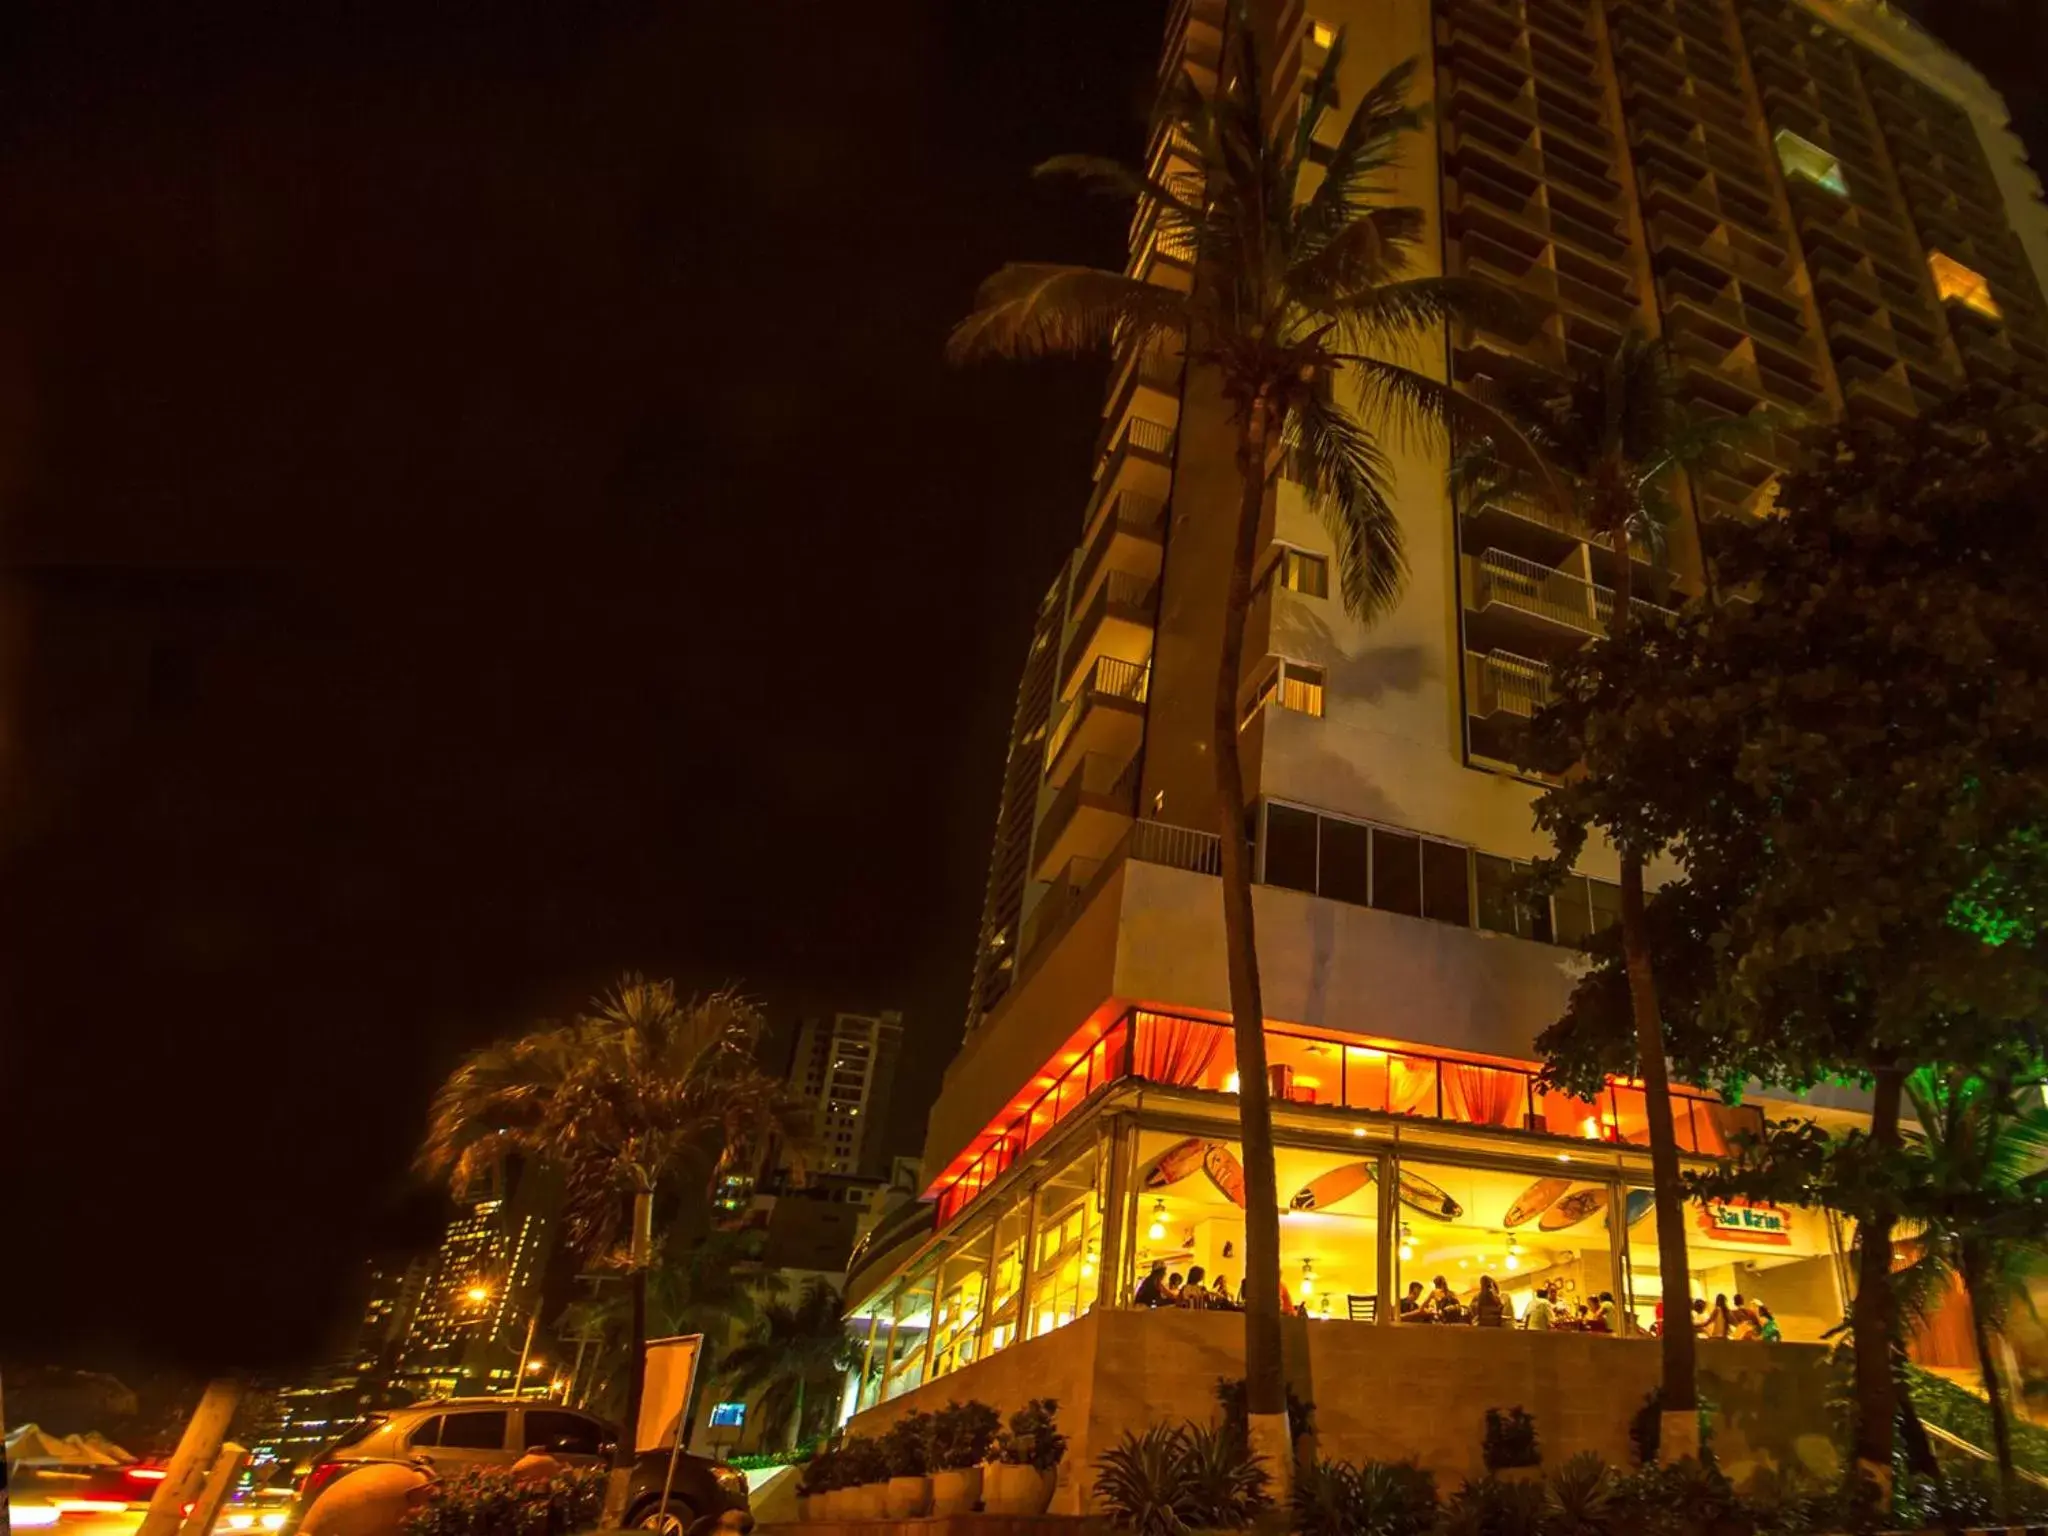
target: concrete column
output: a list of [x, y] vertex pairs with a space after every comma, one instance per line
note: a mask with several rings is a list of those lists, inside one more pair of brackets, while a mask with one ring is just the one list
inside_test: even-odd
[[1100, 1224], [1096, 1306], [1104, 1309], [1124, 1305], [1128, 1294], [1124, 1284], [1125, 1236], [1128, 1229], [1125, 1208], [1132, 1180], [1127, 1166], [1129, 1137], [1122, 1116], [1111, 1120], [1108, 1136], [1100, 1144], [1108, 1167], [1097, 1174], [1107, 1173]]
[[1626, 1262], [1627, 1233], [1626, 1220], [1626, 1185], [1618, 1180], [1609, 1184], [1608, 1223], [1610, 1238], [1610, 1263], [1611, 1281], [1609, 1289], [1616, 1299], [1617, 1311], [1616, 1336], [1627, 1336], [1632, 1330], [1632, 1323], [1624, 1322], [1620, 1314], [1623, 1299], [1633, 1299], [1627, 1283]]
[[1376, 1309], [1376, 1323], [1381, 1326], [1392, 1326], [1398, 1318], [1398, 1297], [1396, 1293], [1396, 1251], [1400, 1210], [1396, 1186], [1398, 1171], [1396, 1157], [1391, 1153], [1383, 1153], [1378, 1156], [1376, 1173], [1378, 1216], [1376, 1280], [1379, 1297]]
[[1017, 1337], [1020, 1341], [1031, 1337], [1033, 1279], [1035, 1270], [1038, 1191], [1034, 1186], [1024, 1194], [1025, 1208], [1025, 1225], [1022, 1243], [1019, 1284]]
[[210, 1536], [249, 1453], [245, 1447], [231, 1441], [224, 1444], [214, 1462], [203, 1489], [181, 1527], [180, 1536]]
[[240, 1384], [229, 1379], [210, 1383], [182, 1435], [163, 1480], [158, 1483], [139, 1528], [138, 1536], [174, 1536], [182, 1524], [184, 1503], [199, 1498], [209, 1471], [221, 1452], [226, 1433], [243, 1393]]

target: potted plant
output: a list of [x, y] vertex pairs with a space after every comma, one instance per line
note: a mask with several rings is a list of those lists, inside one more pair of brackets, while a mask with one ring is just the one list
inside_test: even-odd
[[951, 1402], [933, 1415], [931, 1439], [932, 1514], [940, 1516], [972, 1513], [983, 1498], [983, 1463], [989, 1456], [1002, 1421], [993, 1407], [972, 1399], [965, 1403]]
[[930, 1460], [932, 1413], [912, 1409], [891, 1425], [882, 1438], [881, 1444], [889, 1475], [885, 1507], [887, 1518], [900, 1519], [920, 1518], [928, 1512], [931, 1500]]
[[862, 1437], [848, 1437], [841, 1449], [845, 1494], [834, 1515], [840, 1519], [881, 1519], [886, 1517], [887, 1482], [890, 1475], [887, 1457], [880, 1440]]
[[1482, 1447], [1483, 1459], [1487, 1470], [1502, 1481], [1539, 1481], [1541, 1457], [1539, 1444], [1533, 1418], [1519, 1406], [1504, 1410], [1493, 1408], [1487, 1409]]
[[987, 1513], [1034, 1516], [1043, 1514], [1049, 1506], [1056, 1483], [1057, 1470], [1067, 1445], [1056, 1425], [1057, 1400], [1034, 1399], [1011, 1415], [1008, 1425], [996, 1438], [995, 1459], [988, 1469], [984, 1486], [984, 1506]]

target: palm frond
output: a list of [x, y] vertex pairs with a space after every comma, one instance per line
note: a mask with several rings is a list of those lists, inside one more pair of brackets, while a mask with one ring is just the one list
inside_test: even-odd
[[1333, 539], [1344, 605], [1355, 616], [1367, 620], [1382, 616], [1396, 604], [1408, 573], [1401, 526], [1388, 497], [1393, 468], [1373, 435], [1332, 401], [1327, 383], [1289, 413], [1282, 439], [1309, 501]]
[[1050, 157], [1032, 169], [1037, 178], [1065, 177], [1078, 181], [1089, 191], [1114, 199], [1158, 208], [1176, 219], [1179, 227], [1193, 227], [1203, 218], [1200, 202], [1201, 178], [1183, 172], [1160, 180], [1111, 157], [1072, 153]]
[[1523, 303], [1507, 291], [1481, 279], [1429, 276], [1396, 281], [1385, 280], [1334, 297], [1327, 310], [1338, 322], [1337, 334], [1343, 346], [1353, 350], [1397, 348], [1457, 320], [1474, 321], [1507, 333], [1525, 328], [1534, 318]]
[[1053, 264], [1012, 263], [988, 279], [979, 291], [975, 310], [955, 327], [947, 343], [947, 356], [957, 364], [992, 357], [1012, 358], [1087, 353], [1127, 341], [1146, 346], [1183, 333], [1188, 321], [1187, 299], [1172, 290], [1099, 268]]
[[1423, 110], [1409, 104], [1418, 61], [1411, 58], [1393, 66], [1366, 92], [1352, 112], [1324, 170], [1324, 177], [1311, 197], [1294, 212], [1292, 249], [1297, 260], [1311, 257], [1369, 207], [1385, 198], [1391, 190], [1382, 176], [1397, 163], [1401, 140], [1425, 121]]
[[1312, 313], [1332, 313], [1347, 301], [1362, 301], [1380, 286], [1397, 280], [1409, 266], [1411, 250], [1423, 232], [1425, 220], [1421, 210], [1404, 204], [1369, 208], [1316, 251], [1297, 261], [1286, 273], [1283, 289], [1290, 300]]

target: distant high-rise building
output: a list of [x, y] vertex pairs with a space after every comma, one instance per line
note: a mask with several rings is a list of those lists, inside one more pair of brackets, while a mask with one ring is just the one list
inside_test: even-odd
[[813, 1171], [883, 1177], [888, 1173], [887, 1123], [903, 1032], [902, 1014], [891, 1011], [873, 1015], [842, 1013], [806, 1020], [801, 1027], [789, 1076], [796, 1093], [814, 1105], [816, 1144], [808, 1161]]
[[509, 1390], [528, 1327], [540, 1304], [542, 1283], [554, 1239], [554, 1185], [543, 1175], [508, 1161], [499, 1165], [465, 1191], [436, 1251], [407, 1326], [394, 1376], [405, 1385], [420, 1392]]

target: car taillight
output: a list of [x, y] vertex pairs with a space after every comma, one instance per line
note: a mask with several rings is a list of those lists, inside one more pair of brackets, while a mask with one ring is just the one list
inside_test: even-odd
[[167, 1477], [167, 1469], [150, 1467], [130, 1467], [124, 1470], [124, 1478], [132, 1482], [153, 1484], [164, 1481]]
[[299, 1493], [301, 1500], [308, 1504], [349, 1469], [350, 1464], [344, 1461], [335, 1460], [316, 1463], [309, 1471], [300, 1484]]

